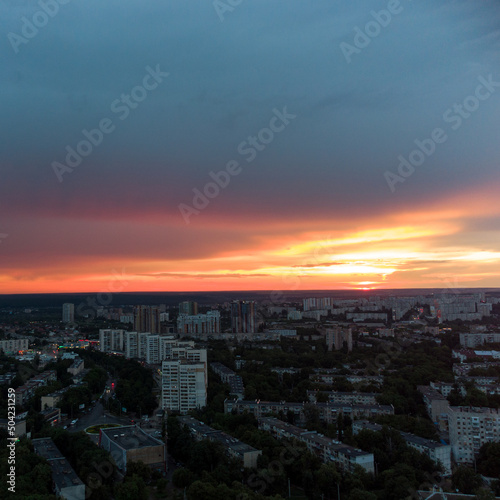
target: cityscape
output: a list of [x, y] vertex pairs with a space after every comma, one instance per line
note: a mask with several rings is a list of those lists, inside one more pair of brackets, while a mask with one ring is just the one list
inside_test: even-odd
[[500, 2], [477, 0], [273, 0], [105, 0], [0, 0], [1, 38], [0, 279], [0, 500], [500, 500], [500, 132]]
[[47, 295], [54, 305], [32, 306], [39, 296], [5, 296], [1, 299], [14, 305], [0, 307], [2, 410], [3, 439], [16, 448], [2, 447], [3, 458], [15, 457], [15, 471], [24, 471], [4, 487], [6, 495], [14, 489], [19, 498], [111, 498], [267, 498], [418, 498], [495, 498], [500, 489], [500, 290], [472, 290], [448, 291], [336, 292], [329, 296], [322, 291], [293, 293], [281, 300], [270, 300], [271, 294], [251, 294], [235, 300], [234, 293], [143, 295], [144, 304], [134, 304], [135, 296], [115, 294], [112, 304], [88, 311], [86, 296], [58, 305], [59, 296]]

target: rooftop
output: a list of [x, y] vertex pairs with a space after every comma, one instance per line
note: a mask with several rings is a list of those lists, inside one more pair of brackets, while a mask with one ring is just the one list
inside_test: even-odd
[[60, 490], [64, 488], [76, 486], [84, 484], [77, 475], [65, 457], [61, 453], [50, 438], [42, 438], [38, 439], [33, 439], [34, 452], [46, 459], [49, 463], [52, 469], [52, 477], [58, 489]]
[[222, 431], [214, 429], [200, 421], [199, 421], [192, 417], [188, 416], [184, 416], [182, 417], [178, 417], [179, 423], [186, 425], [197, 434], [208, 439], [219, 441], [223, 446], [232, 450], [236, 453], [242, 456], [247, 452], [258, 451], [251, 446], [229, 435]]
[[128, 426], [116, 427], [99, 430], [108, 437], [112, 441], [120, 447], [127, 450], [157, 446], [164, 446], [163, 442], [151, 436], [135, 425]]

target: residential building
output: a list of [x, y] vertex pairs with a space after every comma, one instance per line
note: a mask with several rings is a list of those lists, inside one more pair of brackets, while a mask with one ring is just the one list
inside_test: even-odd
[[196, 349], [190, 346], [177, 346], [171, 348], [170, 355], [168, 358], [162, 361], [161, 376], [161, 386], [162, 394], [161, 405], [164, 410], [178, 411], [182, 414], [186, 414], [190, 410], [206, 406], [208, 380], [207, 365], [207, 351], [204, 349]]
[[473, 464], [482, 445], [488, 442], [496, 441], [500, 441], [500, 410], [495, 408], [475, 407], [459, 407], [450, 406], [448, 416], [450, 443], [452, 447], [454, 459], [460, 464]]
[[216, 333], [220, 333], [220, 315], [219, 311], [213, 310], [214, 311], [209, 311], [205, 314], [191, 315], [180, 314], [177, 319], [177, 326], [178, 332], [182, 335], [204, 336]]
[[160, 311], [158, 306], [152, 306], [142, 305], [134, 307], [134, 329], [138, 332], [149, 332], [155, 334], [160, 333]]
[[325, 334], [326, 342], [329, 351], [342, 349], [345, 343], [349, 352], [351, 352], [353, 347], [352, 336], [352, 329], [344, 329], [338, 326], [336, 327], [327, 329]]
[[[413, 434], [400, 431], [398, 431], [405, 441], [407, 445], [425, 454], [434, 461], [441, 464], [445, 475], [450, 475], [452, 471], [451, 468], [451, 445], [444, 444], [436, 441], [420, 437]], [[375, 432], [380, 432], [383, 427], [382, 425], [369, 422], [365, 420], [355, 420], [352, 425], [352, 431], [354, 436], [362, 430], [369, 430]]]
[[222, 381], [230, 386], [230, 396], [233, 396], [239, 399], [244, 399], [244, 386], [242, 378], [233, 371], [221, 363], [214, 362], [209, 365], [215, 373], [220, 377]]
[[138, 332], [124, 332], [124, 342], [125, 358], [130, 359], [139, 358], [138, 335]]
[[5, 354], [10, 354], [17, 353], [21, 351], [27, 351], [29, 346], [29, 341], [26, 337], [22, 339], [16, 339], [0, 340], [0, 350], [3, 350]]
[[155, 334], [147, 335], [146, 342], [146, 363], [151, 364], [157, 364], [161, 362], [160, 356], [159, 335]]
[[179, 304], [179, 315], [186, 315], [190, 316], [197, 315], [198, 313], [198, 304], [197, 302], [189, 301], [184, 301]]
[[45, 408], [44, 410], [40, 411], [40, 414], [43, 418], [45, 422], [50, 423], [51, 426], [55, 426], [56, 424], [60, 423], [61, 419], [61, 412], [60, 408], [55, 408], [51, 407], [53, 408]]
[[114, 352], [123, 352], [124, 348], [124, 330], [120, 329], [101, 329], [99, 332], [99, 348], [101, 352], [109, 353]]
[[66, 371], [74, 376], [76, 376], [82, 372], [83, 372], [84, 368], [84, 360], [82, 359], [76, 359], [73, 363]]
[[179, 360], [164, 360], [162, 363], [162, 409], [173, 411], [178, 411], [182, 414], [186, 414], [190, 410], [206, 406], [207, 383], [206, 370], [206, 363], [202, 362], [193, 362], [177, 359]]
[[231, 323], [232, 333], [253, 333], [257, 331], [256, 316], [256, 305], [254, 301], [235, 301], [231, 303]]
[[134, 324], [134, 319], [135, 319], [133, 314], [128, 314], [124, 315], [120, 315], [120, 317], [119, 319], [120, 323], [130, 324]]
[[447, 430], [448, 426], [448, 421], [449, 403], [443, 394], [442, 394], [435, 389], [429, 386], [417, 386], [418, 391], [421, 393], [429, 415], [433, 422], [443, 431]]
[[65, 323], [74, 323], [74, 304], [72, 303], [64, 303], [62, 307], [62, 321]]
[[292, 310], [287, 312], [287, 319], [290, 320], [296, 321], [297, 320], [301, 320], [302, 318], [302, 311]]
[[214, 442], [219, 442], [225, 448], [227, 455], [240, 461], [244, 467], [253, 468], [257, 468], [257, 461], [262, 452], [222, 431], [214, 429], [190, 416], [177, 417], [180, 423], [187, 426], [193, 436], [198, 440], [207, 439]]
[[317, 410], [319, 419], [326, 424], [335, 423], [339, 415], [347, 415], [354, 419], [369, 419], [379, 415], [390, 415], [394, 414], [394, 409], [392, 405], [354, 405], [326, 403], [296, 403], [283, 401], [277, 402], [273, 402], [257, 400], [253, 401], [237, 399], [226, 399], [224, 403], [224, 409], [225, 413], [235, 413], [242, 414], [246, 412], [251, 413], [257, 418], [277, 414], [281, 412], [285, 415], [292, 414], [295, 423], [302, 425], [306, 423], [305, 410], [314, 408]]
[[374, 473], [374, 455], [363, 451], [343, 443], [324, 436], [314, 431], [309, 431], [287, 423], [272, 417], [259, 418], [259, 428], [269, 432], [277, 439], [295, 439], [304, 443], [310, 451], [317, 454], [324, 463], [333, 462], [337, 464], [342, 469], [350, 472], [354, 472], [356, 466], [360, 466], [367, 472]]
[[316, 402], [318, 393], [321, 393], [325, 395], [330, 403], [353, 404], [370, 405], [377, 404], [376, 397], [378, 393], [352, 392], [328, 391], [308, 390], [307, 394], [309, 401]]
[[33, 397], [36, 389], [43, 386], [48, 385], [48, 383], [57, 380], [56, 371], [52, 370], [35, 375], [22, 386], [16, 389], [15, 397], [16, 399], [16, 405], [23, 405], [32, 397]]
[[340, 379], [344, 379], [351, 383], [356, 384], [372, 384], [376, 385], [381, 386], [383, 382], [383, 377], [376, 375], [344, 375], [325, 373], [316, 373], [310, 375], [309, 378], [314, 381], [319, 383], [326, 384], [332, 384], [336, 381]]
[[484, 344], [493, 343], [500, 343], [500, 333], [459, 333], [460, 341], [460, 345], [467, 348], [474, 348], [480, 346]]
[[67, 500], [84, 500], [86, 497], [85, 485], [77, 475], [65, 457], [61, 453], [50, 438], [40, 438], [32, 440], [35, 453], [47, 460], [52, 470], [52, 478], [56, 495], [57, 496]]

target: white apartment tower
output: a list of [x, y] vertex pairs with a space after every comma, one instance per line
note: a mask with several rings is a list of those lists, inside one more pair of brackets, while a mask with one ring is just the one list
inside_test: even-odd
[[186, 414], [190, 410], [206, 406], [208, 380], [207, 367], [207, 351], [204, 349], [195, 349], [191, 346], [177, 347], [172, 346], [169, 358], [162, 361], [162, 398], [161, 402], [163, 410], [178, 411], [182, 414]]
[[124, 330], [101, 329], [99, 333], [99, 347], [101, 352], [114, 352], [118, 351], [120, 352], [124, 350]]
[[72, 303], [64, 303], [62, 307], [62, 319], [63, 323], [73, 323], [74, 321], [74, 304]]
[[491, 408], [479, 407], [450, 407], [448, 415], [449, 432], [453, 455], [456, 461], [461, 464], [473, 464], [481, 446], [487, 442], [500, 441], [500, 410]]

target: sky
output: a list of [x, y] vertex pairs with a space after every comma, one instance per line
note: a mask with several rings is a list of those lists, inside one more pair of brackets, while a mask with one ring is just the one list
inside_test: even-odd
[[347, 2], [292, 0], [141, 1], [137, 0], [0, 0], [0, 110], [0, 293], [431, 288], [500, 287], [500, 146], [498, 120], [500, 113], [500, 4], [485, 0], [351, 0]]

